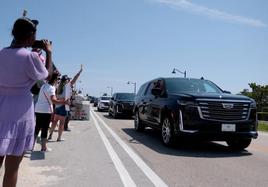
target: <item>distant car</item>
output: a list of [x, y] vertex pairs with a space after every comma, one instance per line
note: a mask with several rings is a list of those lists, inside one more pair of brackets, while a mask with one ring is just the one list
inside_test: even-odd
[[107, 96], [103, 96], [101, 97], [100, 97], [98, 102], [97, 109], [99, 111], [108, 111], [109, 107], [110, 98], [112, 97]]
[[209, 80], [186, 78], [158, 78], [143, 84], [140, 88], [135, 99], [135, 130], [139, 131], [143, 131], [146, 126], [161, 129], [162, 140], [165, 145], [173, 144], [175, 136], [199, 137], [205, 140], [214, 141], [226, 141], [229, 147], [235, 150], [243, 150], [249, 146], [252, 138], [257, 138], [258, 134], [257, 131], [256, 102], [252, 99], [248, 97], [240, 95], [234, 95], [227, 91], [221, 89]]
[[111, 99], [110, 98], [109, 115], [114, 117], [115, 118], [125, 115], [126, 116], [132, 116], [133, 114], [134, 99], [135, 95], [134, 93], [114, 93]]
[[91, 98], [90, 96], [90, 103], [94, 103], [94, 102], [96, 98], [92, 96]]
[[99, 99], [100, 98], [94, 98], [93, 105], [95, 107], [97, 107]]

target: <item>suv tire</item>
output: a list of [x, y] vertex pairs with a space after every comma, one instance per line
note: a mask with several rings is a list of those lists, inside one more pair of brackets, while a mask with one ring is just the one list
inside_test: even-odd
[[229, 147], [233, 150], [237, 151], [241, 151], [248, 147], [250, 145], [251, 141], [251, 139], [230, 139], [232, 140], [228, 140], [226, 141]]
[[164, 144], [164, 145], [169, 146], [171, 146], [174, 142], [174, 130], [173, 125], [168, 117], [164, 118], [164, 119], [162, 123], [161, 132], [162, 140]]
[[139, 132], [143, 132], [145, 128], [145, 126], [141, 121], [139, 117], [139, 114], [137, 110], [135, 113], [134, 124], [134, 126], [135, 130]]
[[109, 107], [108, 112], [108, 114], [111, 118], [112, 116], [111, 111]]
[[118, 118], [118, 115], [116, 111], [113, 113], [113, 118], [116, 119]]

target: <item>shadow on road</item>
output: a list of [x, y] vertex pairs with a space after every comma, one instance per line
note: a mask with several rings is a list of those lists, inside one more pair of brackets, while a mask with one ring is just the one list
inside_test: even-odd
[[234, 157], [249, 156], [253, 154], [245, 150], [237, 152], [230, 150], [227, 146], [214, 142], [204, 142], [196, 140], [182, 139], [177, 139], [175, 145], [171, 147], [166, 147], [161, 141], [161, 136], [160, 132], [153, 129], [147, 129], [142, 133], [137, 132], [133, 129], [129, 128], [121, 129], [132, 138], [129, 142], [136, 144], [142, 144], [159, 153], [164, 154], [176, 156], [195, 157], [220, 158], [218, 157]]

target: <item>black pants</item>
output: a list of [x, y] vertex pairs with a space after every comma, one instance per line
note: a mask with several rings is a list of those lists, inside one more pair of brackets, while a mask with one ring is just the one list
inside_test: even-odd
[[40, 129], [41, 131], [41, 138], [47, 138], [49, 125], [51, 120], [51, 114], [45, 113], [35, 113], [36, 115], [36, 122], [35, 133], [35, 137], [37, 137], [39, 133]]

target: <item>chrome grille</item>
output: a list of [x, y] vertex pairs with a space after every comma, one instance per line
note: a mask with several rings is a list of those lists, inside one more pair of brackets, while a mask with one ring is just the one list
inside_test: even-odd
[[246, 102], [240, 102], [236, 101], [232, 102], [228, 101], [200, 101], [198, 102], [201, 118], [206, 119], [214, 120], [233, 121], [237, 121], [246, 120], [248, 117], [249, 113], [250, 103], [245, 101]]
[[107, 102], [103, 102], [104, 107], [105, 106], [109, 106], [109, 103]]
[[123, 107], [126, 109], [132, 109], [133, 107], [133, 103], [123, 103]]

